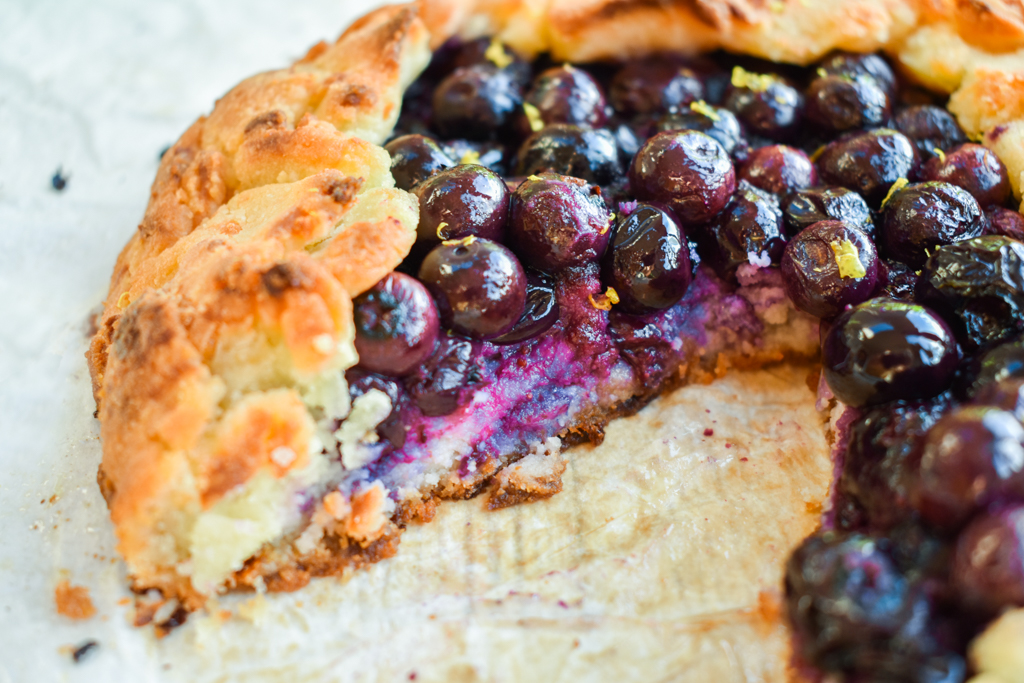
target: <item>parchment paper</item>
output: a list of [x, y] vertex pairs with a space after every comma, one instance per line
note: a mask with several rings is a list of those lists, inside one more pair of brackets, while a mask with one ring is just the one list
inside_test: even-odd
[[[94, 477], [100, 451], [84, 354], [87, 314], [102, 299], [114, 258], [140, 219], [160, 152], [232, 85], [250, 73], [287, 64], [319, 39], [333, 39], [350, 21], [377, 3], [348, 0], [252, 1], [5, 0], [0, 9], [0, 538], [0, 683], [11, 681], [656, 680], [781, 681], [790, 646], [777, 610], [781, 568], [790, 546], [814, 527], [831, 473], [824, 432], [799, 368], [730, 376], [710, 387], [689, 387], [614, 425], [603, 447], [572, 450], [563, 493], [548, 501], [487, 514], [478, 500], [446, 505], [433, 524], [408, 530], [398, 557], [344, 581], [322, 580], [293, 595], [230, 598], [161, 641], [130, 625], [124, 574]], [[88, 588], [99, 614], [75, 623], [55, 613], [53, 589], [62, 577]], [[77, 665], [68, 652], [89, 639], [100, 645]], [[58, 167], [69, 180], [63, 193], [50, 185]]]

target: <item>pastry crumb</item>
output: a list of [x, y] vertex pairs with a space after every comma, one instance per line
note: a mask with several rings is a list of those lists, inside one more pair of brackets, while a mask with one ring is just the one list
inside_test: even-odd
[[93, 617], [97, 612], [89, 594], [89, 590], [85, 587], [72, 585], [67, 579], [63, 579], [56, 585], [54, 596], [57, 612], [63, 616], [76, 620], [85, 620]]

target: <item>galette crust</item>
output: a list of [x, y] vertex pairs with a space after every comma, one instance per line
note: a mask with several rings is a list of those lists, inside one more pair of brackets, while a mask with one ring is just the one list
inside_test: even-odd
[[[909, 78], [952, 94], [950, 106], [968, 132], [1000, 153], [1019, 198], [1024, 172], [1024, 10], [1020, 2], [958, 0], [421, 0], [375, 11], [355, 23], [333, 44], [319, 43], [291, 67], [248, 78], [221, 99], [211, 113], [195, 122], [163, 157], [142, 223], [119, 257], [88, 356], [103, 438], [103, 460], [99, 477], [136, 590], [156, 588], [196, 609], [205, 600], [173, 566], [182, 551], [169, 540], [177, 527], [262, 473], [280, 478], [306, 464], [314, 427], [299, 393], [303, 382], [353, 363], [351, 300], [400, 264], [415, 240], [418, 206], [414, 197], [395, 188], [382, 147], [397, 118], [404, 89], [426, 64], [430, 51], [452, 36], [494, 35], [528, 56], [547, 51], [564, 60], [615, 59], [667, 50], [695, 53], [719, 48], [804, 65], [835, 49], [889, 52]], [[301, 554], [267, 546], [228, 583], [255, 587], [264, 576], [275, 576], [281, 590], [296, 587], [314, 576], [393, 554], [399, 528], [389, 520], [369, 535], [327, 530], [323, 547]], [[297, 455], [284, 466], [272, 456], [281, 447]]]

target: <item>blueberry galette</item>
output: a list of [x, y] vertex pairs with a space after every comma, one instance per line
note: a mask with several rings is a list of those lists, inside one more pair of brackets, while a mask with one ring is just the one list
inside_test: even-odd
[[995, 2], [760, 2], [737, 0], [650, 3], [612, 0], [482, 3], [435, 0], [381, 9], [356, 22], [334, 45], [319, 44], [289, 69], [257, 75], [233, 89], [164, 155], [141, 226], [119, 258], [89, 356], [105, 450], [99, 478], [136, 591], [156, 590], [181, 605], [176, 621], [227, 589], [287, 590], [391, 556], [407, 523], [430, 520], [439, 500], [484, 495], [491, 510], [549, 497], [560, 492], [564, 446], [602, 439], [604, 425], [684, 382], [711, 381], [732, 368], [822, 360], [819, 406], [833, 412], [838, 476], [821, 530], [794, 551], [786, 569], [786, 606], [800, 663], [845, 680], [960, 681], [976, 669], [1015, 682], [1012, 651], [1024, 647], [1011, 613], [966, 655], [968, 644], [995, 616], [1024, 602], [1024, 221], [1014, 208], [1024, 164], [1024, 25], [1020, 6]]

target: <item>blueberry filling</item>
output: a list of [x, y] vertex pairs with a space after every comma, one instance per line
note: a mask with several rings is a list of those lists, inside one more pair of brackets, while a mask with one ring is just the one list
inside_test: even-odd
[[785, 292], [794, 307], [820, 320], [823, 376], [833, 396], [852, 408], [833, 509], [824, 530], [807, 539], [791, 556], [786, 571], [787, 608], [801, 658], [839, 680], [963, 681], [966, 643], [1000, 610], [1024, 603], [1024, 243], [1024, 217], [1007, 207], [1011, 191], [1006, 169], [993, 151], [968, 141], [957, 121], [928, 94], [902, 86], [882, 56], [835, 52], [808, 69], [713, 58], [648, 57], [619, 64], [554, 65], [544, 58], [532, 65], [494, 40], [447, 43], [408, 94], [389, 150], [396, 184], [420, 198], [417, 246], [404, 265], [354, 302], [360, 365], [347, 374], [354, 399], [374, 389], [389, 397], [392, 413], [379, 425], [373, 474], [395, 482], [429, 456], [439, 438], [466, 442], [460, 477], [490, 470], [553, 434], [572, 440], [572, 419], [582, 408], [614, 408], [600, 396], [632, 396], [635, 405], [656, 394], [719, 326], [755, 347], [764, 328], [743, 292], [760, 282]]

